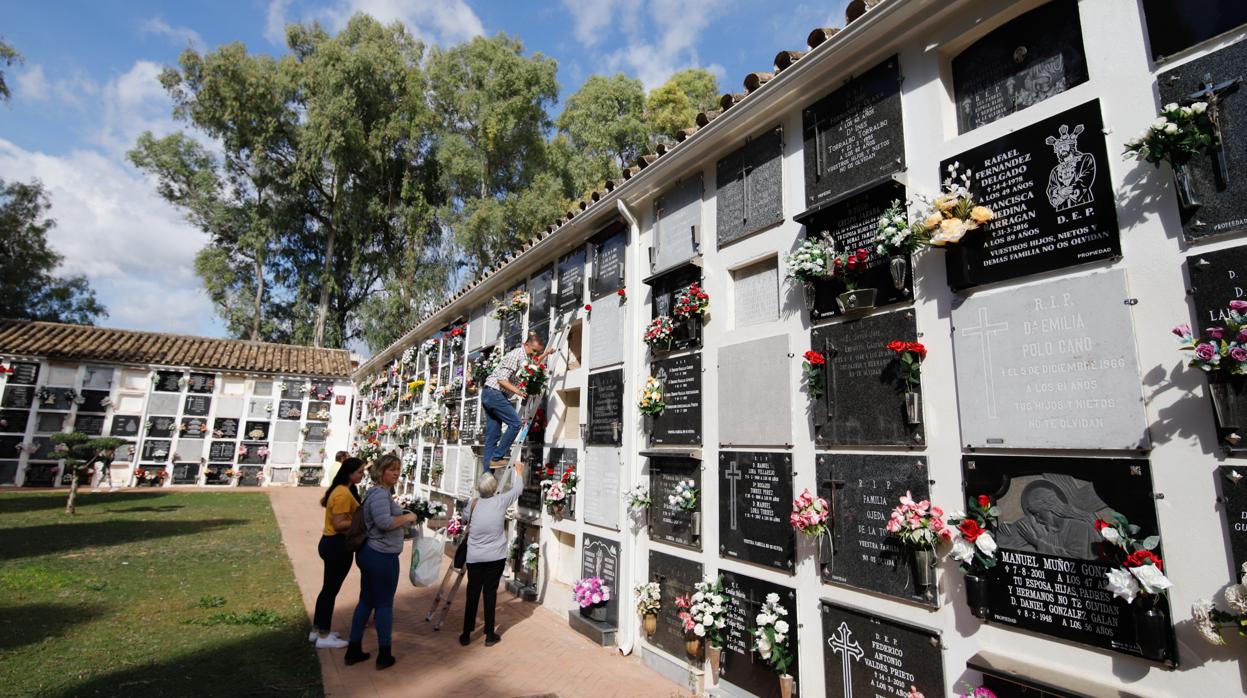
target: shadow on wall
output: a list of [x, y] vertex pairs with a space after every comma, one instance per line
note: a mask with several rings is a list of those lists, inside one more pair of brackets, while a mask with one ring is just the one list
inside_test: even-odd
[[0, 558], [13, 559], [63, 553], [70, 551], [187, 535], [252, 523], [243, 519], [214, 519], [160, 522], [158, 526], [149, 521], [111, 520], [78, 524], [67, 517], [65, 523], [46, 525], [10, 528], [0, 540]]

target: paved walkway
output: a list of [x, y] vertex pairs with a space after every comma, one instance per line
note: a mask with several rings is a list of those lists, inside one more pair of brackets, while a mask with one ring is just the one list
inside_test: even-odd
[[[669, 698], [686, 694], [680, 687], [642, 665], [637, 656], [623, 657], [615, 648], [599, 648], [569, 627], [565, 617], [532, 603], [521, 602], [500, 588], [497, 621], [503, 641], [494, 647], [484, 648], [479, 619], [472, 645], [464, 649], [456, 640], [461, 628], [465, 579], [443, 630], [435, 632], [424, 619], [437, 588], [414, 588], [406, 579], [410, 545], [402, 556], [402, 576], [395, 604], [394, 651], [398, 664], [378, 673], [372, 660], [346, 668], [341, 657], [345, 650], [319, 650], [326, 693], [330, 696], [420, 696], [488, 698], [548, 697], [569, 698]], [[324, 568], [316, 550], [323, 514], [318, 502], [322, 490], [310, 488], [273, 488], [269, 495], [310, 618]], [[333, 626], [345, 638], [358, 594], [358, 570], [354, 568], [338, 598]], [[364, 636], [364, 650], [376, 653], [376, 635], [370, 627]]]

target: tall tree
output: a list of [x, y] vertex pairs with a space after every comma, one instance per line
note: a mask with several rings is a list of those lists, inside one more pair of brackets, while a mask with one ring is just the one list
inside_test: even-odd
[[[0, 66], [9, 67], [16, 63], [20, 63], [22, 59], [21, 55], [12, 45], [0, 40]], [[11, 93], [5, 78], [4, 72], [0, 69], [0, 101], [8, 101], [11, 97]]]
[[645, 93], [641, 82], [619, 73], [613, 76], [594, 75], [588, 78], [578, 91], [568, 98], [563, 112], [557, 120], [558, 129], [566, 134], [575, 152], [580, 154], [590, 171], [598, 175], [589, 182], [589, 186], [617, 176], [646, 150], [649, 133], [644, 119]]
[[650, 92], [645, 105], [645, 119], [650, 131], [656, 138], [673, 139], [680, 130], [693, 126], [697, 113], [717, 108], [719, 95], [717, 80], [713, 74], [701, 68], [690, 68], [673, 74], [666, 83]]
[[51, 204], [40, 181], [28, 183], [0, 181], [0, 317], [86, 324], [91, 324], [107, 314], [83, 275], [60, 277], [53, 275], [63, 258], [50, 247], [46, 234], [56, 223], [46, 216]]

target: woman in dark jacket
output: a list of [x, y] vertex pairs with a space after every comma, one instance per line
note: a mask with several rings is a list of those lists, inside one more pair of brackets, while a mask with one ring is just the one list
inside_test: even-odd
[[346, 547], [345, 534], [350, 527], [353, 515], [360, 502], [357, 486], [364, 474], [363, 462], [357, 458], [348, 458], [343, 461], [321, 500], [321, 505], [325, 509], [322, 535], [318, 547], [319, 554], [324, 563], [322, 588], [317, 598], [314, 615], [314, 630], [309, 636], [309, 641], [315, 641], [318, 649], [346, 647], [347, 642], [339, 638], [338, 633], [330, 631], [336, 597], [350, 569], [354, 556]]

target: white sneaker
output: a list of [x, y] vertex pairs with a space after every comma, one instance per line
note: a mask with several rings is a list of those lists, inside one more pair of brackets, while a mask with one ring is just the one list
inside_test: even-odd
[[[309, 633], [308, 639], [311, 643], [316, 641], [320, 638], [318, 631], [314, 630]], [[339, 633], [335, 631], [328, 633], [327, 638], [340, 639]]]
[[317, 649], [338, 649], [347, 647], [349, 643], [336, 635], [338, 634], [334, 633], [324, 638], [317, 638], [315, 645]]

